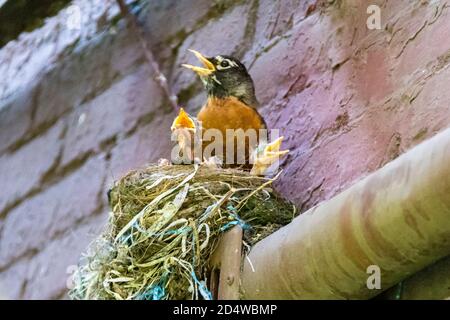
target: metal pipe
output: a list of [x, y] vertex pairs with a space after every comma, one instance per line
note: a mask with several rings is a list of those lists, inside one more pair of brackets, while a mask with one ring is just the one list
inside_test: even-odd
[[387, 300], [399, 299], [400, 300], [441, 300], [450, 296], [450, 256], [445, 257], [437, 262], [414, 274], [405, 280], [400, 284], [393, 287], [383, 293], [379, 298]]
[[[253, 268], [245, 261], [241, 278], [241, 287], [244, 299], [367, 299], [376, 295], [425, 267], [450, 254], [450, 128], [414, 148], [333, 198], [320, 204], [298, 217], [291, 223], [260, 242], [252, 249], [249, 255]], [[377, 266], [380, 271], [381, 289], [368, 289], [367, 282], [373, 281]]]

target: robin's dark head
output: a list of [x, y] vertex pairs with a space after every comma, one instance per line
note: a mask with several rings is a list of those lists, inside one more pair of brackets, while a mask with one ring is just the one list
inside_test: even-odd
[[183, 66], [196, 72], [200, 77], [208, 94], [209, 97], [225, 98], [230, 97], [235, 97], [247, 105], [255, 107], [257, 106], [257, 102], [255, 94], [254, 85], [252, 79], [248, 73], [246, 67], [237, 59], [233, 57], [225, 55], [218, 55], [214, 57], [206, 57], [194, 50], [191, 50], [202, 63], [204, 67], [183, 64]]

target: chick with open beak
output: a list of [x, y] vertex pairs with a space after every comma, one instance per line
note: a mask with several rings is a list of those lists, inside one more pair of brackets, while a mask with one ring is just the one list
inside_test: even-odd
[[262, 143], [254, 150], [253, 155], [253, 164], [252, 168], [250, 172], [253, 175], [265, 175], [270, 167], [279, 160], [280, 157], [288, 153], [290, 150], [281, 150], [281, 144], [284, 138], [285, 137], [279, 137], [279, 138], [270, 143]]
[[201, 162], [201, 127], [197, 120], [189, 115], [183, 108], [180, 108], [179, 114], [174, 120], [171, 127], [172, 135], [172, 141], [176, 141], [178, 148], [173, 148], [171, 157], [174, 164], [190, 164], [196, 162]]
[[[246, 68], [238, 59], [225, 55], [218, 55], [214, 57], [206, 57], [197, 51], [190, 50], [204, 66], [182, 65], [198, 74], [207, 92], [207, 101], [197, 115], [197, 120], [201, 123], [203, 132], [201, 136], [204, 137], [206, 131], [210, 129], [218, 130], [223, 138], [222, 145], [222, 162], [227, 166], [235, 167], [240, 166], [245, 169], [251, 169], [252, 154], [262, 141], [267, 146], [267, 127], [263, 118], [256, 109], [258, 105], [253, 81]], [[254, 132], [256, 139], [250, 139], [246, 134], [244, 144], [237, 140], [238, 135], [230, 136], [227, 131], [232, 130], [236, 132]], [[259, 161], [257, 173], [264, 172], [261, 161]], [[205, 150], [210, 142], [203, 139], [202, 149]], [[244, 154], [245, 161], [242, 163], [238, 158], [238, 154]], [[216, 153], [202, 157], [217, 156]], [[234, 141], [227, 141], [227, 139], [234, 139]], [[244, 148], [243, 152], [237, 148]]]

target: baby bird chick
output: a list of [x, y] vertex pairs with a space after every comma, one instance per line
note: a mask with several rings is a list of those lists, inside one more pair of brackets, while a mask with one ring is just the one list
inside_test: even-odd
[[251, 175], [266, 175], [269, 173], [268, 169], [275, 163], [279, 160], [279, 158], [289, 152], [289, 150], [280, 150], [282, 141], [284, 137], [280, 137], [274, 141], [270, 143], [258, 145], [253, 154], [253, 166], [250, 172]]
[[180, 107], [179, 115], [174, 120], [171, 127], [172, 137], [172, 141], [176, 141], [178, 147], [172, 148], [172, 163], [177, 164], [188, 164], [200, 162], [201, 152], [201, 127], [197, 120], [191, 116]]

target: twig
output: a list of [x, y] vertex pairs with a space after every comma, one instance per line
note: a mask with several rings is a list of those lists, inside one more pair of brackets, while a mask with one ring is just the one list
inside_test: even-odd
[[173, 94], [170, 88], [169, 89], [167, 78], [163, 75], [155, 58], [149, 47], [142, 28], [139, 24], [137, 19], [129, 10], [127, 6], [123, 0], [117, 0], [121, 12], [123, 16], [127, 19], [132, 31], [137, 35], [147, 60], [156, 75], [155, 79], [160, 86], [163, 90], [171, 104], [174, 110], [178, 110], [177, 96]]

